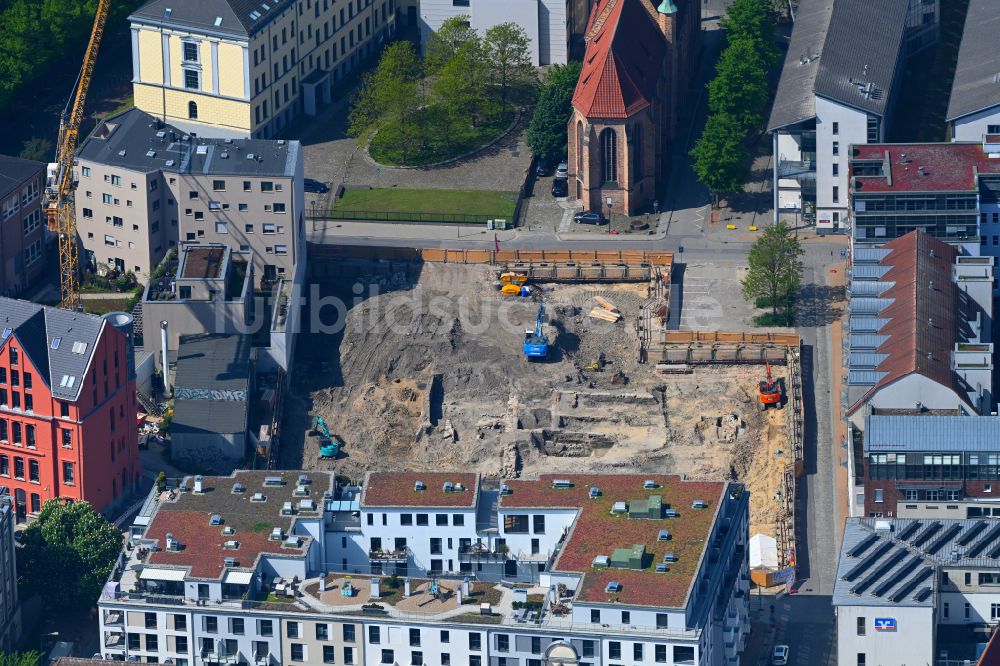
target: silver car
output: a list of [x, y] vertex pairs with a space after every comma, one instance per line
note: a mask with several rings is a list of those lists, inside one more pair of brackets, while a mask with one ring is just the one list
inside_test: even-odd
[[556, 168], [555, 177], [557, 179], [568, 179], [568, 163], [565, 161], [561, 161]]
[[788, 664], [789, 652], [789, 647], [786, 645], [778, 645], [773, 648], [771, 662], [772, 666], [785, 666]]

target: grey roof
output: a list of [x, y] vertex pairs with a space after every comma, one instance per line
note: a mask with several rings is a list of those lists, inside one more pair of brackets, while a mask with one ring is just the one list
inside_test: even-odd
[[[796, 15], [796, 19], [768, 125], [770, 131], [815, 117], [815, 95], [821, 96], [881, 116], [885, 115], [889, 95], [902, 53], [908, 0], [802, 0]], [[874, 86], [874, 92], [865, 92], [864, 85], [869, 83]]]
[[[935, 607], [935, 594], [934, 567], [1000, 571], [1000, 521], [970, 520], [921, 520], [848, 518], [845, 526], [832, 601], [833, 606], [867, 606], [890, 607], [894, 606]], [[890, 531], [874, 529], [877, 523], [891, 525]]]
[[143, 172], [161, 171], [197, 175], [231, 175], [291, 177], [295, 172], [300, 146], [299, 141], [282, 141], [255, 139], [226, 139], [195, 137], [134, 108], [109, 118], [96, 127], [78, 149], [78, 159]]
[[789, 47], [781, 73], [768, 125], [770, 131], [812, 118], [815, 114], [814, 84], [833, 8], [833, 0], [802, 0], [796, 13]]
[[0, 154], [0, 198], [6, 197], [11, 192], [18, 188], [26, 181], [40, 172], [44, 172], [45, 163]]
[[977, 451], [1000, 452], [1000, 417], [993, 416], [925, 415], [868, 415], [865, 431], [865, 451], [956, 451]]
[[[176, 433], [210, 432], [227, 433], [240, 433], [245, 431], [247, 424], [251, 355], [251, 341], [249, 336], [234, 334], [205, 334], [181, 337], [177, 355], [174, 393], [176, 397], [172, 430]], [[231, 393], [225, 399], [217, 398], [215, 392]]]
[[946, 117], [950, 121], [1000, 104], [1000, 85], [994, 79], [1000, 71], [1000, 63], [996, 55], [996, 36], [1000, 31], [1000, 14], [997, 10], [996, 0], [971, 0], [969, 4]]
[[[903, 37], [909, 0], [836, 0], [835, 10], [831, 19], [815, 83], [816, 94], [881, 116], [885, 115], [889, 96], [897, 70], [897, 63], [903, 56]], [[868, 95], [862, 88], [869, 83], [874, 86], [874, 92]]]
[[[105, 320], [101, 317], [54, 308], [14, 299], [0, 298], [0, 333], [12, 328], [10, 339], [16, 339], [38, 373], [55, 398], [74, 401], [78, 398], [95, 349], [104, 328]], [[60, 340], [56, 348], [52, 348], [56, 337]], [[0, 339], [0, 347], [7, 342]]]
[[152, 0], [139, 8], [129, 17], [130, 21], [148, 24], [191, 28], [209, 34], [233, 35], [243, 37], [252, 35], [288, 8], [293, 8], [295, 4], [287, 0], [201, 0], [197, 2], [169, 0]]

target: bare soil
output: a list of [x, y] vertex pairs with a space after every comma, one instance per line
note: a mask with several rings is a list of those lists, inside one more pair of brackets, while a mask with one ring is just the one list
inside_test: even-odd
[[[760, 411], [755, 388], [765, 372], [761, 366], [719, 366], [695, 369], [693, 374], [664, 376], [639, 361], [635, 322], [647, 294], [647, 284], [540, 284], [528, 298], [502, 296], [495, 285], [496, 275], [486, 266], [427, 264], [417, 269], [360, 263], [324, 271], [319, 285], [322, 296], [338, 295], [347, 302], [345, 328], [338, 333], [304, 333], [300, 341], [282, 435], [281, 466], [334, 470], [358, 480], [367, 470], [470, 470], [509, 478], [546, 472], [623, 471], [675, 472], [696, 479], [739, 479], [751, 490], [752, 530], [772, 534], [777, 511], [785, 442], [785, 410]], [[525, 330], [533, 328], [539, 304], [543, 302], [551, 352], [544, 362], [526, 361], [521, 348]], [[318, 438], [309, 434], [312, 418], [321, 415], [346, 445], [336, 461], [319, 459]], [[587, 316], [598, 305], [593, 296], [602, 296], [620, 309], [622, 320], [614, 324]], [[330, 325], [336, 308], [325, 308], [321, 319]]]

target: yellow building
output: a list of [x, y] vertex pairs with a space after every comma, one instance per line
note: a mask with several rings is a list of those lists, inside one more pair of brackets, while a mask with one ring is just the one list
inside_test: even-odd
[[152, 0], [130, 15], [135, 107], [179, 128], [202, 136], [270, 138], [299, 114], [315, 115], [322, 106], [332, 101], [334, 84], [378, 50], [395, 31], [396, 0]]

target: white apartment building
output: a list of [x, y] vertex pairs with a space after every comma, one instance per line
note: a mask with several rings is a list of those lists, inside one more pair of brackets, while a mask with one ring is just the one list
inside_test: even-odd
[[946, 666], [975, 663], [981, 648], [987, 644], [1000, 617], [1000, 520], [906, 520], [849, 518], [845, 528], [832, 603], [837, 617], [837, 663], [890, 666], [908, 664], [928, 664]]
[[15, 563], [15, 548], [14, 529], [16, 518], [12, 501], [7, 487], [0, 487], [0, 654], [13, 652], [19, 642], [21, 631], [21, 613], [17, 585], [17, 579]]
[[501, 3], [494, 0], [422, 0], [419, 4], [419, 25], [422, 44], [425, 48], [432, 33], [437, 31], [447, 19], [464, 15], [469, 17], [471, 26], [482, 34], [491, 27], [506, 22], [515, 22], [524, 29], [531, 41], [532, 62], [535, 66], [566, 63], [570, 49], [567, 13], [568, 0], [507, 0]]
[[[984, 142], [985, 135], [1000, 135], [1000, 86], [997, 81], [998, 70], [995, 53], [995, 37], [1000, 29], [1000, 15], [994, 0], [970, 0], [946, 116], [952, 141]], [[991, 143], [999, 143], [1000, 139], [994, 139]]]
[[132, 536], [99, 600], [102, 654], [107, 658], [194, 664], [398, 664], [456, 666], [540, 666], [545, 663], [590, 665], [738, 664], [746, 633], [749, 581], [747, 566], [748, 495], [740, 484], [683, 481], [673, 476], [605, 475], [544, 476], [535, 480], [488, 481], [469, 473], [369, 473], [360, 485], [337, 485], [331, 472], [237, 472], [231, 477], [189, 477], [176, 489], [152, 494], [133, 525]]
[[774, 219], [815, 224], [817, 231], [830, 233], [845, 230], [849, 216], [849, 146], [886, 141], [906, 56], [934, 42], [938, 23], [937, 0], [886, 0], [878, 3], [865, 0], [803, 0], [795, 13], [795, 23], [767, 129], [773, 134], [774, 194]]

